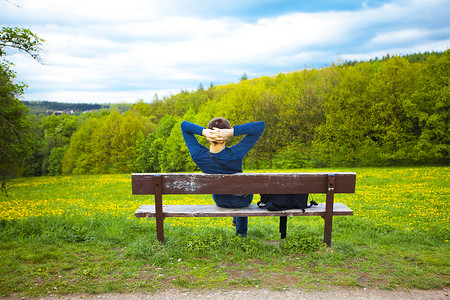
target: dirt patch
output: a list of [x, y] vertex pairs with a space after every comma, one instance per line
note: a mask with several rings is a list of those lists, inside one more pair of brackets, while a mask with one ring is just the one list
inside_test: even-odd
[[160, 300], [211, 299], [216, 300], [244, 300], [278, 299], [282, 300], [307, 299], [324, 299], [328, 300], [335, 299], [355, 299], [384, 300], [388, 299], [409, 300], [450, 300], [450, 296], [447, 289], [423, 291], [424, 290], [414, 290], [388, 291], [376, 289], [331, 289], [327, 291], [312, 291], [291, 289], [282, 291], [275, 291], [264, 289], [232, 290], [226, 291], [194, 291], [172, 290], [158, 291], [153, 293], [113, 294], [85, 295], [57, 295], [33, 298], [25, 297], [11, 297], [3, 298], [4, 300], [21, 299], [31, 299], [54, 300], [58, 299], [65, 300], [85, 299], [86, 300], [145, 300], [143, 299]]

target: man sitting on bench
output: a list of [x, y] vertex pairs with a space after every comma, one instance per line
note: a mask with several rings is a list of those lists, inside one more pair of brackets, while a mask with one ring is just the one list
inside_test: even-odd
[[[214, 174], [233, 174], [242, 172], [242, 162], [244, 157], [257, 141], [265, 129], [265, 123], [261, 121], [241, 125], [237, 125], [232, 128], [228, 120], [219, 117], [211, 120], [206, 129], [196, 124], [185, 121], [182, 122], [181, 126], [183, 137], [193, 160], [203, 173]], [[254, 195], [249, 195], [213, 194], [213, 199], [217, 206], [227, 208], [239, 208], [248, 206], [252, 201]], [[236, 226], [236, 236], [246, 237], [248, 226], [248, 217], [234, 217], [233, 222]], [[239, 143], [231, 147], [226, 147], [226, 140], [231, 136], [245, 135]], [[206, 137], [210, 143], [209, 149], [200, 144], [194, 135], [198, 135]]]

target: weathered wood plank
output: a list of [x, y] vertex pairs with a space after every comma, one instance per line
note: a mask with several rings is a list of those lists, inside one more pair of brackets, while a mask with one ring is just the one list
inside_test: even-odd
[[[168, 174], [162, 173], [136, 173], [132, 175], [132, 190], [133, 194], [154, 194], [154, 188], [153, 184], [154, 176], [161, 176], [162, 182], [162, 194], [256, 194], [319, 193], [326, 193], [328, 189], [328, 173], [248, 173], [226, 174], [180, 173], [172, 173]], [[350, 172], [341, 172], [339, 173], [334, 173], [336, 177], [334, 193], [354, 193], [355, 189], [356, 173]]]
[[[304, 213], [299, 209], [293, 209], [282, 211], [267, 211], [269, 210], [259, 208], [256, 204], [252, 204], [248, 207], [242, 208], [221, 208], [214, 205], [163, 205], [163, 213], [164, 217], [228, 217], [233, 216], [237, 217], [244, 216], [325, 216], [325, 203], [319, 203], [319, 205], [306, 209]], [[141, 207], [135, 211], [135, 217], [156, 217], [155, 205], [141, 205]], [[337, 216], [342, 215], [353, 215], [353, 211], [345, 205], [341, 203], [334, 203], [333, 210], [333, 215]]]

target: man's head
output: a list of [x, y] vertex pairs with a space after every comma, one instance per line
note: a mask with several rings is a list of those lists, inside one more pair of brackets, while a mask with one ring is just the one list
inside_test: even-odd
[[220, 117], [218, 117], [211, 120], [208, 125], [208, 129], [218, 128], [219, 129], [230, 129], [231, 127], [230, 123], [227, 119]]

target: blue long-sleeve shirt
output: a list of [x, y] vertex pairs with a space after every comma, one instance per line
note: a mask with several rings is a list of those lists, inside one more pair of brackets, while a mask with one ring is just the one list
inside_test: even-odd
[[[257, 122], [233, 126], [234, 132], [234, 136], [245, 135], [239, 143], [231, 147], [225, 147], [225, 149], [218, 153], [212, 153], [213, 156], [222, 164], [233, 170], [242, 170], [242, 162], [244, 157], [257, 141], [265, 129], [265, 123], [261, 121]], [[183, 137], [193, 160], [203, 173], [216, 174], [231, 174], [236, 172], [224, 168], [218, 164], [211, 158], [209, 149], [199, 143], [194, 135], [202, 135], [203, 127], [183, 120], [181, 126]]]

